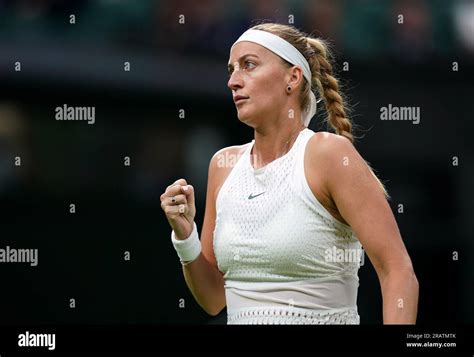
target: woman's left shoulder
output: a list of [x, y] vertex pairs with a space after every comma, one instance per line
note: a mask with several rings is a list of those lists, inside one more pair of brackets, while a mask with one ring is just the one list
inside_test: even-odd
[[308, 142], [307, 150], [310, 158], [314, 161], [315, 160], [331, 163], [335, 163], [335, 160], [350, 160], [351, 157], [356, 158], [360, 157], [356, 149], [350, 140], [343, 136], [328, 132], [316, 132], [311, 137]]

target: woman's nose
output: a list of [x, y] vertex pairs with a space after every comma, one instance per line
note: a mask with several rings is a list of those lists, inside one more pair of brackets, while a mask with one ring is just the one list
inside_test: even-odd
[[231, 90], [235, 90], [239, 88], [242, 88], [243, 84], [242, 80], [239, 73], [238, 72], [240, 71], [233, 71], [230, 77], [227, 85]]

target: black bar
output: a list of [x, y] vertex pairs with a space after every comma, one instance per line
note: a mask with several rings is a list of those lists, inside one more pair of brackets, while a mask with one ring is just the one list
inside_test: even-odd
[[[284, 352], [353, 352], [440, 353], [452, 355], [456, 353], [469, 353], [472, 357], [473, 347], [473, 325], [457, 326], [363, 326], [239, 326], [221, 325], [185, 326], [175, 325], [141, 326], [28, 326], [0, 327], [0, 356], [8, 356], [7, 352], [39, 352], [43, 353], [68, 352], [182, 352], [231, 351], [247, 353]], [[55, 349], [50, 351], [47, 347], [19, 347], [19, 334], [26, 334], [26, 330], [31, 334], [55, 334]], [[428, 346], [409, 347], [406, 343], [456, 343], [455, 347], [444, 346], [440, 347]]]

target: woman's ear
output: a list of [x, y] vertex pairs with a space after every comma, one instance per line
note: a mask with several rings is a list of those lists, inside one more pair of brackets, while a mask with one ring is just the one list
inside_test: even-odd
[[300, 86], [302, 82], [303, 78], [303, 74], [301, 68], [297, 66], [293, 66], [288, 69], [288, 79], [287, 86], [291, 86], [292, 88], [296, 88]]

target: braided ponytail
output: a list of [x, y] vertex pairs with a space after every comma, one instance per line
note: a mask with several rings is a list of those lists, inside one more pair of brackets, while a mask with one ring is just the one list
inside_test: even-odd
[[343, 98], [339, 90], [339, 85], [338, 81], [333, 75], [333, 71], [328, 48], [324, 41], [319, 39], [309, 37], [305, 37], [308, 46], [311, 50], [312, 55], [307, 58], [313, 74], [312, 83], [317, 89], [321, 97], [324, 101], [328, 115], [328, 121], [337, 134], [346, 137], [352, 142], [354, 139], [352, 133], [352, 122], [347, 118], [346, 110]]

